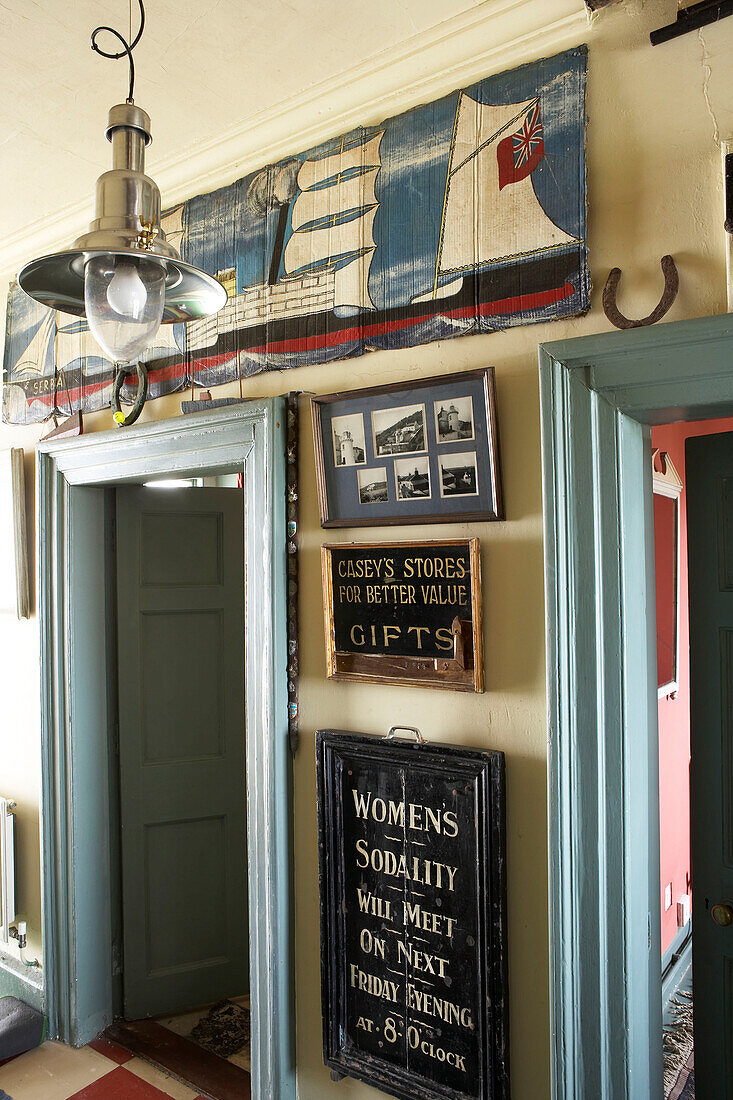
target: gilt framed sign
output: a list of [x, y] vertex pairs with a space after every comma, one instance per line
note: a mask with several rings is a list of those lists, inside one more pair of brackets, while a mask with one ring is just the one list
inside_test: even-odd
[[324, 730], [316, 734], [321, 918], [321, 954], [324, 1062], [336, 1074], [354, 1077], [403, 1100], [507, 1100], [509, 1092], [505, 893], [504, 754]]
[[424, 542], [390, 542], [323, 545], [322, 554], [327, 671], [329, 678], [443, 687], [478, 692], [483, 690], [482, 618], [479, 539], [440, 539]]
[[503, 519], [503, 512], [497, 432], [494, 368], [490, 368], [318, 397], [311, 400], [321, 525], [325, 527], [358, 526]]

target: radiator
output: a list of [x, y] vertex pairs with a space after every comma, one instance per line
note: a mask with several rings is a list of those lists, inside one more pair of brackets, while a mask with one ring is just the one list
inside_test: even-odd
[[14, 815], [15, 803], [0, 795], [0, 943], [9, 943], [9, 928], [15, 917], [15, 878]]

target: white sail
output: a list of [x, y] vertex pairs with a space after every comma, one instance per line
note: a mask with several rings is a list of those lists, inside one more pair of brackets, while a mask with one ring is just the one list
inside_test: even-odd
[[363, 309], [375, 309], [374, 305], [370, 296], [368, 284], [369, 264], [358, 260], [336, 268], [334, 273], [335, 283], [334, 300], [335, 304], [334, 308], [343, 315]]
[[322, 158], [305, 161], [298, 173], [299, 192], [291, 213], [292, 232], [285, 247], [283, 261], [287, 279], [309, 271], [328, 270], [333, 273], [335, 297], [331, 307], [338, 312], [357, 312], [361, 309], [375, 309], [368, 290], [369, 272], [376, 246], [373, 229], [378, 203], [375, 187], [381, 164], [379, 149], [384, 131], [379, 131], [362, 141], [343, 145], [339, 151]]
[[504, 131], [516, 130], [520, 124], [520, 120], [537, 102], [537, 98], [505, 105], [482, 104], [464, 93], [460, 93], [454, 132], [449, 170], [451, 174], [458, 170], [484, 146], [501, 136], [505, 136]]
[[93, 357], [106, 359], [86, 323], [80, 320], [70, 321], [67, 315], [57, 313], [57, 324], [54, 356], [56, 365], [59, 370], [63, 370], [69, 367], [75, 360]]
[[320, 219], [334, 218], [366, 206], [376, 205], [375, 180], [380, 168], [370, 168], [362, 174], [353, 176], [336, 186], [319, 188], [299, 194], [292, 210], [292, 231], [298, 231], [303, 226]]
[[302, 192], [354, 169], [362, 169], [381, 166], [379, 150], [384, 131], [379, 131], [364, 142], [347, 145], [334, 153], [319, 159], [309, 159], [304, 161], [298, 173], [297, 182]]
[[52, 340], [56, 317], [54, 311], [49, 310], [47, 315], [12, 369], [13, 380], [38, 376], [42, 374], [47, 360], [49, 344]]
[[459, 104], [448, 178], [438, 270], [439, 275], [460, 271], [490, 263], [534, 254], [564, 245], [576, 243], [577, 239], [561, 229], [547, 216], [535, 194], [530, 174], [500, 190], [497, 148], [500, 141], [522, 127], [537, 103], [536, 99], [504, 106], [483, 105], [462, 93]]
[[311, 265], [325, 264], [346, 255], [366, 249], [374, 250], [375, 244], [372, 229], [377, 208], [373, 207], [362, 213], [338, 225], [325, 228], [294, 233], [287, 243], [285, 253], [285, 267], [289, 274], [294, 273]]
[[464, 282], [463, 276], [445, 283], [439, 285], [433, 290], [417, 295], [412, 296], [410, 300], [413, 303], [427, 302], [450, 297], [456, 294], [462, 289]]

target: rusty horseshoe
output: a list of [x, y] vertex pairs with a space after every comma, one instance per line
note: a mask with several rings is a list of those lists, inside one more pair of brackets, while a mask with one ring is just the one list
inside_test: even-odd
[[665, 282], [664, 291], [659, 303], [651, 313], [644, 318], [636, 320], [627, 318], [619, 311], [616, 301], [617, 290], [622, 271], [618, 268], [613, 268], [609, 273], [603, 292], [603, 308], [608, 319], [617, 328], [626, 329], [649, 326], [661, 320], [672, 306], [679, 288], [679, 279], [676, 265], [671, 255], [666, 255], [660, 260]]

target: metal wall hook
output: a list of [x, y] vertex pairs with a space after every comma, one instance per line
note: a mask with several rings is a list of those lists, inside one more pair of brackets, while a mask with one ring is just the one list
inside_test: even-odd
[[729, 16], [733, 15], [733, 0], [700, 0], [678, 10], [675, 22], [651, 32], [650, 39], [652, 46], [665, 42], [718, 21]]
[[414, 733], [417, 742], [422, 745], [427, 743], [420, 730], [416, 727], [400, 725], [390, 727], [383, 739], [388, 740], [394, 739], [396, 735], [396, 731], [408, 731]]
[[670, 309], [676, 297], [679, 286], [679, 279], [676, 265], [671, 255], [665, 255], [660, 262], [665, 281], [664, 291], [659, 303], [651, 313], [642, 319], [635, 320], [627, 318], [618, 310], [616, 298], [618, 285], [622, 274], [621, 268], [613, 268], [609, 273], [603, 292], [603, 308], [608, 319], [617, 328], [626, 329], [649, 326], [661, 320]]

